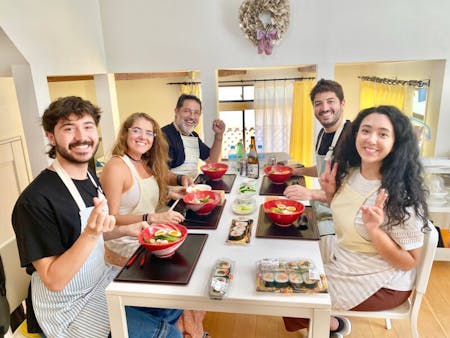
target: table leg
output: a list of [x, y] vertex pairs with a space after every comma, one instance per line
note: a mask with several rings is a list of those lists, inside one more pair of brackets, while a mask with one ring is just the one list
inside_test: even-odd
[[112, 338], [128, 338], [127, 321], [126, 319], [125, 306], [122, 304], [120, 296], [115, 296], [107, 295], [107, 301], [109, 316], [111, 331]]
[[330, 310], [324, 309], [314, 309], [314, 314], [310, 326], [310, 333], [312, 330], [312, 335], [308, 335], [308, 337], [317, 338], [329, 338], [330, 316]]

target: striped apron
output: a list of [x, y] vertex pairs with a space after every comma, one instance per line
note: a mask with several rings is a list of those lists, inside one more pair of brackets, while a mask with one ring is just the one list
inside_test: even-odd
[[[321, 236], [332, 234], [334, 234], [334, 229], [332, 215], [329, 205], [325, 203], [318, 201], [310, 201], [312, 207], [314, 211], [317, 221], [317, 225]], [[318, 152], [322, 141], [323, 133], [321, 135], [316, 148], [316, 165], [319, 178], [325, 172], [326, 166], [326, 162], [332, 159], [333, 157], [335, 147], [345, 126], [345, 121], [342, 121], [340, 126], [336, 131], [331, 144], [326, 154], [321, 156]]]
[[336, 233], [336, 236], [326, 236], [321, 238], [321, 250], [324, 261], [325, 272], [329, 286], [332, 308], [348, 310], [361, 303], [393, 279], [395, 275], [395, 270], [391, 264], [381, 258], [373, 244], [359, 235], [355, 228], [355, 218], [360, 208], [368, 198], [380, 188], [378, 186], [364, 196], [354, 189], [345, 181], [340, 189], [331, 202]]
[[[86, 261], [78, 272], [62, 291], [55, 292], [47, 289], [35, 270], [31, 277], [33, 307], [40, 326], [48, 338], [53, 337], [63, 338], [68, 337], [84, 337], [97, 338], [108, 337], [110, 330], [108, 312], [105, 294], [105, 288], [115, 277], [119, 270], [104, 263], [104, 245], [103, 238], [102, 235]], [[77, 203], [81, 222], [81, 233], [85, 227], [93, 207], [86, 208], [85, 204], [74, 183], [55, 158], [53, 166]], [[100, 189], [89, 173], [89, 177], [96, 188], [101, 193]]]

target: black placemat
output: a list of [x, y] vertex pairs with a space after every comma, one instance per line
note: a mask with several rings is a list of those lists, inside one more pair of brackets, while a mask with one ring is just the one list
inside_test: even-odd
[[273, 223], [271, 219], [266, 214], [262, 205], [261, 204], [260, 208], [256, 232], [255, 236], [263, 238], [294, 239], [311, 240], [319, 240], [320, 236], [318, 231], [317, 222], [311, 206], [306, 206], [303, 214], [307, 217], [308, 225], [301, 225], [300, 222], [301, 218], [298, 219], [295, 224], [288, 227], [281, 227]]
[[217, 229], [224, 207], [226, 203], [226, 199], [224, 199], [222, 203], [216, 206], [216, 208], [212, 210], [210, 214], [206, 215], [199, 215], [191, 210], [186, 208], [186, 205], [183, 200], [180, 199], [176, 206], [175, 206], [173, 210], [185, 214], [185, 220], [181, 224], [190, 229]]
[[299, 184], [303, 186], [305, 186], [305, 180], [303, 176], [292, 176], [285, 182], [281, 184], [276, 184], [272, 183], [270, 179], [265, 175], [264, 175], [262, 183], [260, 188], [259, 195], [283, 196], [283, 193], [287, 186], [294, 184]]
[[[130, 267], [122, 269], [114, 280], [121, 282], [155, 283], [180, 284], [188, 284], [208, 236], [207, 234], [188, 234], [186, 240], [171, 258], [164, 259], [158, 258], [145, 250], [141, 253]], [[147, 254], [144, 266], [140, 268], [140, 262], [143, 254]]]
[[207, 176], [203, 174], [199, 174], [193, 183], [198, 184], [206, 184], [211, 186], [213, 190], [224, 190], [226, 194], [227, 193], [230, 193], [234, 182], [236, 178], [236, 174], [227, 174], [223, 175], [221, 180], [213, 181], [215, 180], [210, 180]]

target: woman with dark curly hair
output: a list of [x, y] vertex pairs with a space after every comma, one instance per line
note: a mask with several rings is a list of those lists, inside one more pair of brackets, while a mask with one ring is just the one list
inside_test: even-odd
[[[423, 232], [427, 227], [427, 218], [426, 191], [422, 177], [422, 167], [419, 157], [418, 144], [409, 119], [396, 108], [392, 106], [381, 106], [361, 110], [342, 141], [342, 146], [336, 154], [334, 164], [327, 163], [327, 168], [319, 181], [328, 198], [332, 210], [336, 236], [322, 236], [321, 248], [333, 309], [368, 311], [375, 311], [393, 308], [401, 304], [409, 297], [415, 278], [415, 268], [419, 261], [423, 239]], [[351, 325], [347, 318], [331, 318], [332, 336], [341, 337], [349, 333]], [[285, 319], [287, 330], [296, 330], [304, 327], [304, 319]]]

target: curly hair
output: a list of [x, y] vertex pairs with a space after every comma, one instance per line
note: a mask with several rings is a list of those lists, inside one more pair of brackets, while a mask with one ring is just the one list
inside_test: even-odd
[[[76, 96], [69, 96], [67, 97], [59, 98], [50, 104], [48, 108], [44, 112], [41, 121], [44, 131], [54, 133], [54, 129], [59, 120], [62, 119], [68, 120], [69, 116], [73, 114], [80, 118], [86, 115], [92, 116], [97, 127], [100, 120], [101, 110], [89, 101]], [[50, 147], [47, 153], [50, 158], [56, 158], [56, 153], [55, 146], [50, 145]]]
[[422, 175], [423, 169], [419, 156], [418, 142], [409, 119], [400, 110], [393, 106], [379, 106], [362, 110], [355, 119], [343, 137], [341, 146], [337, 149], [334, 160], [338, 165], [336, 180], [337, 190], [341, 186], [350, 169], [361, 165], [361, 158], [357, 151], [355, 141], [361, 124], [365, 117], [374, 113], [386, 115], [393, 125], [395, 138], [392, 151], [383, 159], [381, 167], [381, 187], [387, 191], [389, 197], [386, 202], [385, 211], [390, 224], [394, 226], [402, 224], [404, 220], [411, 216], [406, 208], [412, 207], [417, 215], [421, 218], [426, 228], [427, 222], [428, 210], [426, 202], [427, 193]]
[[342, 86], [339, 83], [332, 80], [322, 79], [320, 79], [317, 83], [312, 89], [310, 93], [310, 98], [312, 103], [314, 103], [315, 96], [320, 93], [329, 92], [334, 92], [341, 103], [344, 99], [344, 95]]
[[114, 146], [112, 150], [112, 155], [123, 156], [128, 150], [127, 141], [128, 133], [128, 129], [132, 127], [133, 123], [137, 120], [141, 118], [145, 119], [153, 125], [154, 138], [152, 147], [145, 153], [141, 156], [144, 162], [156, 179], [159, 189], [159, 194], [158, 207], [165, 205], [167, 196], [167, 185], [169, 173], [168, 162], [168, 144], [157, 121], [147, 114], [142, 112], [138, 112], [129, 116], [123, 123], [120, 129]]

